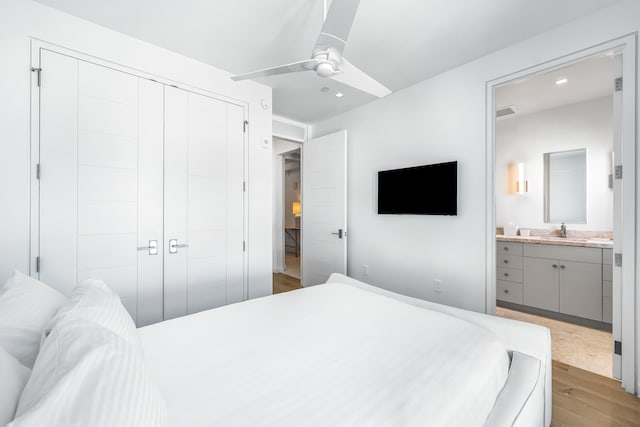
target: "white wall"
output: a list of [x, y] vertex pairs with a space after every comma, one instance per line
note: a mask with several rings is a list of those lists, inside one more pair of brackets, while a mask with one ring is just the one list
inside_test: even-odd
[[[608, 187], [608, 176], [611, 172], [611, 153], [613, 149], [612, 96], [520, 116], [514, 116], [498, 120], [496, 124], [496, 150], [495, 171], [496, 193], [496, 225], [500, 227], [512, 222], [523, 228], [559, 228], [559, 224], [544, 224], [544, 153], [587, 148], [587, 224], [569, 224], [569, 229], [613, 231], [613, 190]], [[509, 163], [523, 162], [525, 166], [525, 177], [528, 181], [529, 192], [523, 195], [509, 193]]]
[[[485, 243], [486, 207], [486, 83], [492, 80], [640, 30], [640, 1], [622, 1], [611, 7], [444, 73], [345, 114], [314, 124], [312, 128], [313, 138], [342, 129], [348, 129], [348, 189], [349, 228], [348, 275], [398, 292], [482, 312], [485, 308], [486, 248]], [[383, 169], [439, 162], [459, 160], [459, 215], [455, 217], [421, 216], [377, 216], [376, 211], [376, 172]], [[436, 278], [443, 280], [440, 293], [434, 291], [432, 281]], [[363, 275], [363, 265], [369, 265], [369, 276]]]
[[[32, 38], [42, 40], [167, 79], [249, 103], [249, 131], [248, 174], [249, 204], [248, 245], [249, 297], [257, 297], [271, 293], [271, 179], [272, 160], [270, 146], [261, 144], [263, 140], [271, 141], [271, 110], [262, 110], [259, 100], [264, 99], [271, 105], [271, 89], [252, 82], [233, 83], [229, 73], [55, 10], [29, 0], [0, 0], [0, 130], [0, 283], [4, 281], [14, 269], [29, 271], [29, 221], [30, 73], [30, 45]], [[46, 81], [46, 70], [43, 70], [43, 81]]]
[[272, 160], [273, 164], [273, 186], [272, 228], [273, 241], [272, 246], [273, 272], [280, 273], [284, 272], [285, 268], [284, 261], [284, 214], [285, 204], [283, 192], [284, 186], [284, 164], [282, 154], [301, 148], [300, 143], [282, 139], [274, 136], [273, 139]]

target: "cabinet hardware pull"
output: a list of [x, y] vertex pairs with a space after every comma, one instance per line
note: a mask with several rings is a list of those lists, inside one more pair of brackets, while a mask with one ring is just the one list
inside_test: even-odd
[[560, 265], [561, 270], [562, 269], [565, 269], [565, 265]]
[[508, 292], [508, 289], [505, 289], [504, 292], [506, 294], [508, 294], [509, 290]]
[[552, 266], [553, 268], [557, 268], [559, 266], [557, 264], [553, 264]]
[[508, 247], [504, 247], [504, 250], [507, 251], [510, 249]]
[[508, 277], [509, 274], [508, 273], [504, 273], [504, 276], [507, 277]]
[[508, 264], [508, 260], [504, 260], [504, 263], [507, 264]]

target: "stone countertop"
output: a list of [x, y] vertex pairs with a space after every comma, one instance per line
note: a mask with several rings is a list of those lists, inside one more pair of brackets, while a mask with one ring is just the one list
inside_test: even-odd
[[543, 244], [567, 246], [588, 247], [594, 248], [609, 249], [613, 249], [613, 240], [602, 238], [567, 238], [547, 236], [532, 236], [528, 237], [520, 236], [512, 236], [496, 235], [496, 240], [503, 242], [511, 242], [537, 244]]

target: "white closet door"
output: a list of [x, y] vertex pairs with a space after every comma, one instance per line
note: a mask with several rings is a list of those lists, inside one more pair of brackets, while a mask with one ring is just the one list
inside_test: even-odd
[[[162, 84], [139, 78], [138, 147], [138, 321], [138, 327], [158, 322], [163, 320], [163, 247], [164, 243], [163, 232], [164, 208], [163, 203], [164, 191], [163, 150], [164, 90]], [[153, 249], [153, 244], [157, 244], [157, 249]]]
[[[165, 93], [165, 319], [220, 306], [243, 299], [243, 219], [244, 213], [242, 185], [244, 172], [243, 109], [202, 95], [167, 87]], [[178, 245], [173, 251], [169, 244], [172, 240]]]
[[[78, 282], [88, 278], [101, 278], [116, 292], [131, 315], [137, 322], [139, 305], [144, 324], [162, 319], [162, 307], [156, 296], [162, 297], [161, 265], [159, 275], [149, 274], [149, 269], [161, 262], [138, 253], [139, 240], [162, 239], [162, 222], [157, 217], [146, 220], [151, 212], [159, 208], [161, 213], [162, 188], [161, 169], [146, 159], [162, 159], [162, 111], [154, 104], [162, 99], [162, 90], [142, 82], [139, 104], [139, 79], [131, 75], [43, 50], [40, 64], [49, 76], [41, 89], [41, 130], [40, 153], [41, 172], [40, 189], [40, 235], [41, 279], [69, 295]], [[140, 192], [149, 195], [139, 203]], [[155, 294], [157, 299], [145, 299], [147, 294]], [[146, 176], [153, 180], [138, 180]], [[144, 286], [139, 289], [139, 278]]]
[[40, 50], [40, 66], [47, 71], [46, 83], [43, 77], [40, 92], [40, 135], [39, 162], [41, 166], [40, 192], [39, 245], [40, 266], [39, 279], [67, 295], [71, 293], [77, 283], [77, 180], [78, 158], [77, 142], [78, 126], [78, 60], [70, 57], [56, 54], [46, 50]]

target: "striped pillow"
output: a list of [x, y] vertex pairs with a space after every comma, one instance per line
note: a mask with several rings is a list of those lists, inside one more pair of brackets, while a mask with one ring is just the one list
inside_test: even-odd
[[75, 425], [80, 426], [168, 426], [166, 408], [158, 389], [153, 382], [140, 352], [128, 341], [110, 330], [88, 320], [68, 316], [58, 320], [44, 342], [33, 369], [32, 374], [19, 400], [15, 419], [9, 426]]
[[143, 351], [134, 321], [122, 304], [118, 295], [112, 291], [103, 281], [95, 279], [89, 279], [82, 282], [75, 288], [69, 301], [61, 307], [45, 329], [41, 341], [41, 346], [52, 328], [56, 323], [64, 319], [83, 319], [91, 321], [123, 337], [140, 351]]

